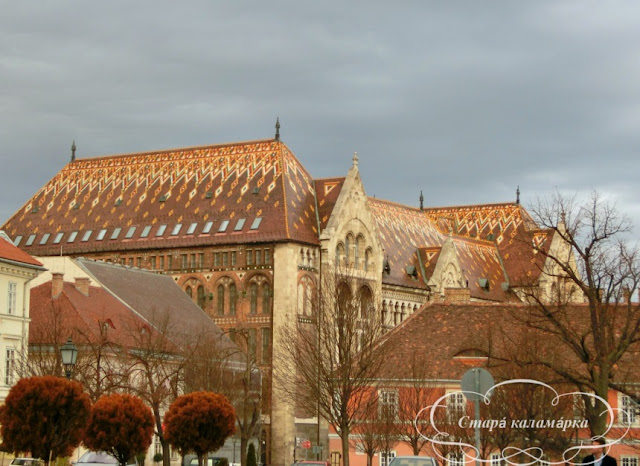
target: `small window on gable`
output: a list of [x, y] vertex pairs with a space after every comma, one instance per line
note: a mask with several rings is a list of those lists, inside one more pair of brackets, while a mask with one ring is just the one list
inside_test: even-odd
[[262, 217], [256, 217], [252, 223], [251, 227], [249, 228], [252, 230], [257, 230], [259, 227], [262, 220]]
[[193, 222], [195, 223], [191, 223], [186, 233], [188, 235], [192, 235], [195, 231], [197, 226], [197, 222]]
[[161, 225], [160, 225], [155, 235], [157, 237], [163, 236], [164, 232], [166, 231], [167, 225], [165, 224]]
[[26, 243], [25, 242], [25, 246], [31, 246], [33, 243], [37, 235], [33, 234], [29, 236]]
[[181, 229], [182, 225], [183, 224], [179, 223], [177, 224], [176, 224], [171, 232], [171, 236], [173, 236], [178, 235]]
[[74, 242], [77, 236], [78, 232], [79, 231], [73, 231], [70, 235], [68, 239], [67, 240], [68, 243], [70, 243]]
[[111, 235], [110, 239], [113, 240], [117, 239], [122, 229], [121, 227], [116, 227], [118, 228], [115, 228]]
[[127, 232], [127, 233], [125, 237], [127, 239], [131, 239], [135, 233], [135, 232], [137, 228], [136, 226], [131, 226]]
[[141, 238], [145, 238], [148, 237], [149, 234], [152, 227], [153, 226], [148, 225], [146, 226], [145, 226], [140, 236]]
[[92, 230], [87, 230], [83, 236], [81, 241], [84, 242], [88, 241], [91, 236], [92, 232]]
[[97, 241], [102, 241], [106, 235], [107, 229], [101, 229], [98, 234], [96, 238]]
[[245, 224], [246, 220], [245, 218], [239, 218], [235, 226], [234, 231], [241, 231], [243, 228]]
[[45, 233], [41, 239], [39, 244], [42, 245], [46, 244], [50, 237], [50, 235], [49, 233]]
[[210, 232], [212, 228], [213, 222], [211, 221], [207, 221], [203, 229], [202, 233], [206, 234], [210, 233]]
[[58, 232], [60, 233], [57, 233], [54, 239], [53, 244], [57, 244], [61, 242], [62, 239], [64, 234], [63, 232]]
[[225, 232], [229, 224], [229, 220], [223, 220], [218, 230], [218, 232]]
[[20, 235], [16, 237], [13, 242], [15, 246], [18, 246], [20, 243], [23, 237], [23, 236]]

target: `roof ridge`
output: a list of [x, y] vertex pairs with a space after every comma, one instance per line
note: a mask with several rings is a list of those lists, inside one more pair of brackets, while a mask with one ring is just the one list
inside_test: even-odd
[[[67, 163], [67, 166], [73, 166], [76, 162], [94, 161], [115, 158], [121, 158], [134, 156], [153, 155], [169, 153], [181, 151], [189, 151], [203, 149], [214, 149], [226, 147], [246, 145], [259, 143], [274, 142], [274, 139], [263, 139], [259, 140], [252, 140], [224, 143], [220, 144], [206, 145], [180, 147], [165, 149], [140, 152], [134, 152], [110, 154], [94, 157], [76, 158], [74, 162]], [[281, 144], [285, 143], [279, 142]]]
[[371, 201], [379, 202], [380, 203], [392, 205], [415, 211], [416, 212], [424, 212], [418, 207], [413, 207], [405, 204], [397, 203], [399, 202], [390, 201], [374, 197], [368, 196], [368, 200]]
[[343, 176], [341, 177], [331, 177], [313, 178], [313, 180], [314, 182], [319, 181], [338, 180], [344, 180], [347, 178]]
[[519, 204], [512, 202], [501, 202], [497, 203], [473, 204], [465, 204], [448, 206], [432, 207], [425, 207], [423, 211], [431, 211], [451, 209], [455, 209], [477, 207], [486, 207], [509, 206], [519, 206]]

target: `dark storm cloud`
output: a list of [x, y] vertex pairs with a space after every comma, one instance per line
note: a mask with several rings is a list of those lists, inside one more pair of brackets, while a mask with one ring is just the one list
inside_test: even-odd
[[610, 197], [640, 225], [637, 153], [640, 146], [640, 80], [640, 7], [631, 1], [604, 5], [596, 1], [531, 2], [363, 2], [73, 2], [5, 3], [0, 23], [0, 133], [4, 147], [0, 155], [0, 221], [4, 221], [68, 161], [72, 138], [77, 140], [79, 157], [272, 137], [276, 114], [281, 118], [283, 139], [315, 177], [344, 175], [356, 150], [368, 194], [415, 206], [421, 188], [429, 205], [513, 201], [517, 184], [521, 186], [524, 202], [555, 189], [570, 192], [595, 188]]

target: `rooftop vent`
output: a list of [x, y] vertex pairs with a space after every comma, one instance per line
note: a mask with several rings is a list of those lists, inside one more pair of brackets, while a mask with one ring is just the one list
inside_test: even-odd
[[478, 281], [480, 287], [485, 290], [489, 290], [489, 280], [485, 278], [479, 278]]
[[159, 199], [159, 202], [165, 202], [168, 198], [168, 194], [164, 194], [166, 195], [162, 195]]
[[115, 206], [120, 206], [122, 204], [122, 200], [123, 199], [119, 198], [115, 201]]
[[417, 278], [417, 270], [415, 266], [411, 265], [406, 267], [405, 268], [406, 273], [413, 278]]
[[254, 195], [257, 195], [259, 193], [259, 189], [261, 188], [258, 187], [254, 187], [252, 191], [253, 196]]
[[501, 285], [502, 290], [505, 292], [507, 292], [509, 289], [509, 283], [507, 282], [502, 282]]
[[211, 199], [213, 196], [213, 192], [211, 191], [207, 191], [205, 195], [206, 200], [207, 199]]
[[39, 211], [39, 207], [38, 206], [34, 206], [32, 210], [31, 211], [32, 214], [34, 214], [38, 212]]

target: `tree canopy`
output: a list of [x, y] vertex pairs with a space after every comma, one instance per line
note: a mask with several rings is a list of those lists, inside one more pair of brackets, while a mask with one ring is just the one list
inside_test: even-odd
[[206, 453], [217, 450], [224, 445], [225, 440], [235, 432], [235, 422], [236, 418], [234, 408], [225, 396], [211, 392], [193, 392], [179, 397], [171, 404], [164, 418], [165, 435], [168, 442], [182, 454], [192, 451], [198, 456], [199, 464], [202, 465], [203, 458]]
[[82, 440], [91, 408], [89, 396], [83, 392], [81, 383], [52, 376], [21, 378], [10, 390], [4, 405], [0, 407], [0, 433], [3, 439], [2, 450], [15, 453], [28, 451], [35, 457], [48, 462], [50, 458], [69, 456]]
[[150, 408], [138, 397], [125, 394], [104, 395], [94, 404], [89, 421], [84, 440], [84, 444], [90, 449], [98, 451], [104, 451], [115, 457], [122, 466], [126, 465], [128, 460], [135, 455], [147, 450], [151, 444], [154, 431], [154, 419]]

